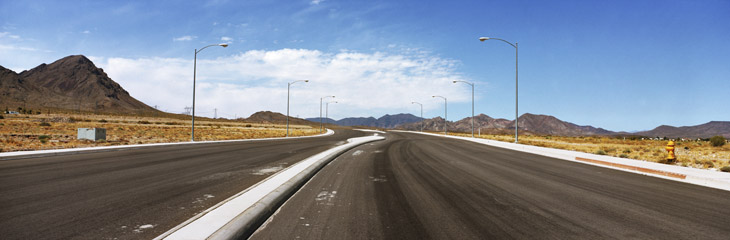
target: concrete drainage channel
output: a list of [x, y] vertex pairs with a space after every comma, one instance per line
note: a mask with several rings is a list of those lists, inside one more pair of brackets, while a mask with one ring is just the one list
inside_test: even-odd
[[376, 134], [371, 136], [348, 139], [347, 143], [333, 148], [310, 157], [275, 174], [239, 193], [212, 207], [159, 236], [154, 239], [234, 239], [247, 238], [292, 195], [322, 168], [339, 155], [353, 148], [366, 143], [386, 139]]

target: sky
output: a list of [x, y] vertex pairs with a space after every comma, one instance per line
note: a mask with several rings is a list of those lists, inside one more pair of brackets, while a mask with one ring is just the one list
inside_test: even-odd
[[449, 121], [471, 116], [471, 86], [456, 81], [474, 82], [475, 113], [512, 120], [515, 116], [515, 47], [494, 39], [480, 42], [479, 37], [500, 38], [519, 46], [519, 113], [547, 114], [580, 125], [590, 125], [616, 131], [649, 130], [660, 125], [687, 126], [714, 121], [730, 121], [730, 0], [530, 1], [410, 1], [373, 0], [363, 1], [321, 0], [179, 1], [69, 1], [0, 0], [0, 65], [18, 72], [71, 55], [84, 54], [136, 98], [161, 110], [177, 113], [192, 105], [193, 61], [196, 50], [212, 44], [228, 43], [229, 47], [212, 46], [197, 53], [196, 116], [243, 117], [264, 110], [286, 113], [288, 83], [304, 79], [311, 81], [292, 83], [290, 90], [290, 115], [301, 117], [319, 117], [321, 97], [329, 96], [329, 118], [382, 116], [386, 114], [409, 113], [420, 116], [420, 107], [412, 101], [423, 103], [423, 117], [444, 116], [444, 100], [432, 95], [446, 96]]

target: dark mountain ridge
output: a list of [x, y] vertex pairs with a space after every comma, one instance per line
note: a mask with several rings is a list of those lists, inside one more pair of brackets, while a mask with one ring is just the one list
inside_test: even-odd
[[717, 135], [723, 136], [726, 138], [730, 138], [730, 121], [712, 121], [707, 123], [693, 126], [673, 127], [675, 126], [662, 125], [652, 130], [633, 133], [636, 135], [654, 137], [685, 138], [708, 138]]
[[[422, 118], [409, 114], [402, 113], [400, 114], [391, 115], [387, 114], [379, 118], [369, 117], [356, 117], [344, 118], [339, 120], [335, 120], [327, 118], [322, 118], [323, 122], [327, 123], [331, 123], [343, 126], [362, 126], [382, 128], [394, 128], [398, 125], [406, 123], [410, 123], [417, 122], [423, 120]], [[320, 120], [320, 118], [307, 118], [307, 120], [318, 123]]]

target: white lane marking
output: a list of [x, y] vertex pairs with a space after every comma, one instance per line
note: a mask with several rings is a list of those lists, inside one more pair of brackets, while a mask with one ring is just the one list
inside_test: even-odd
[[[330, 205], [334, 205], [332, 202], [332, 201], [335, 197], [337, 193], [337, 191], [330, 191], [332, 192], [325, 191], [321, 191], [317, 196], [315, 199], [318, 203], [317, 202], [318, 206], [319, 204]], [[323, 202], [321, 203], [318, 202]]]
[[284, 168], [281, 164], [280, 166], [276, 166], [263, 168], [262, 169], [254, 170], [256, 171], [250, 174], [254, 175], [266, 175], [277, 172], [283, 169]]
[[386, 182], [387, 180], [387, 178], [383, 175], [381, 175], [378, 177], [369, 176], [370, 180], [374, 182]]
[[365, 152], [361, 150], [357, 150], [351, 155], [353, 156], [357, 156]]
[[154, 227], [154, 225], [150, 224], [145, 224], [147, 225], [142, 225], [137, 228], [138, 229], [132, 230], [136, 233], [140, 233], [145, 229], [149, 229]]

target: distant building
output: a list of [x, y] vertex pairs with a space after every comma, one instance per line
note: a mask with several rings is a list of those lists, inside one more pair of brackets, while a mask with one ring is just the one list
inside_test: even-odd
[[5, 111], [6, 114], [19, 114], [19, 112], [15, 111]]

